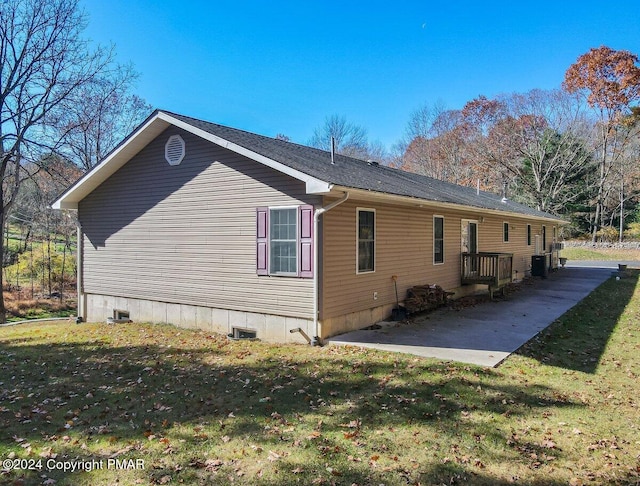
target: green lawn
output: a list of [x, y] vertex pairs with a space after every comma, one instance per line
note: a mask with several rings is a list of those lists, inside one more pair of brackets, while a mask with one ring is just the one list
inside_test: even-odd
[[587, 260], [618, 261], [640, 261], [640, 250], [605, 248], [573, 247], [567, 247], [560, 252], [560, 256], [568, 258], [570, 260]]
[[[609, 279], [589, 297], [496, 370], [350, 347], [313, 348], [300, 345], [270, 345], [259, 342], [232, 342], [221, 336], [166, 326], [138, 324], [119, 325], [51, 323], [0, 328], [0, 458], [29, 459], [40, 470], [1, 472], [0, 484], [238, 484], [277, 485], [536, 484], [545, 485], [636, 484], [640, 479], [640, 328], [640, 272], [630, 271], [626, 279]], [[93, 471], [66, 472], [56, 469], [64, 467], [95, 466]]]

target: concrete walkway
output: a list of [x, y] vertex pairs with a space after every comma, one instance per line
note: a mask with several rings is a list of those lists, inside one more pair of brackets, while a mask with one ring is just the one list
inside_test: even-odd
[[[553, 322], [590, 293], [616, 271], [618, 262], [569, 262], [566, 267], [552, 273], [546, 279], [536, 278], [520, 290], [512, 293], [504, 300], [483, 303], [457, 311], [445, 308], [414, 318], [412, 323], [380, 323], [382, 328], [374, 330], [360, 330], [333, 337], [328, 340], [331, 345], [352, 345], [411, 354], [490, 367], [495, 367], [534, 336]], [[638, 262], [626, 262], [631, 266], [637, 266]]]

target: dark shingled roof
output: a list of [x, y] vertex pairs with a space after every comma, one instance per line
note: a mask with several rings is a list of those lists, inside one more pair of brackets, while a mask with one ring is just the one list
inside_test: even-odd
[[502, 211], [543, 218], [550, 218], [561, 221], [558, 217], [509, 200], [503, 202], [502, 197], [492, 193], [481, 191], [478, 196], [476, 189], [446, 182], [425, 176], [337, 154], [332, 165], [330, 152], [252, 133], [208, 122], [166, 111], [159, 110], [186, 123], [315, 178], [340, 186], [402, 196], [414, 197], [425, 200], [469, 206], [476, 208]]

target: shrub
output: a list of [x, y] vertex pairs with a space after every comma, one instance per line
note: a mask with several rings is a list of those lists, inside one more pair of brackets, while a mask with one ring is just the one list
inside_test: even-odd
[[628, 225], [628, 229], [624, 231], [624, 235], [626, 239], [631, 240], [636, 240], [636, 241], [640, 240], [640, 222], [633, 222]]
[[611, 243], [615, 242], [619, 240], [619, 233], [618, 229], [611, 226], [607, 226], [601, 228], [596, 234], [597, 238], [604, 242], [608, 242]]

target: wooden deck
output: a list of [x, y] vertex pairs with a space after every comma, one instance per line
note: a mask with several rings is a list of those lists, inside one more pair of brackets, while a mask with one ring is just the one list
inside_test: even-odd
[[502, 288], [512, 281], [512, 270], [513, 254], [509, 253], [461, 253], [461, 284], [481, 284], [488, 285], [492, 299], [495, 291]]

